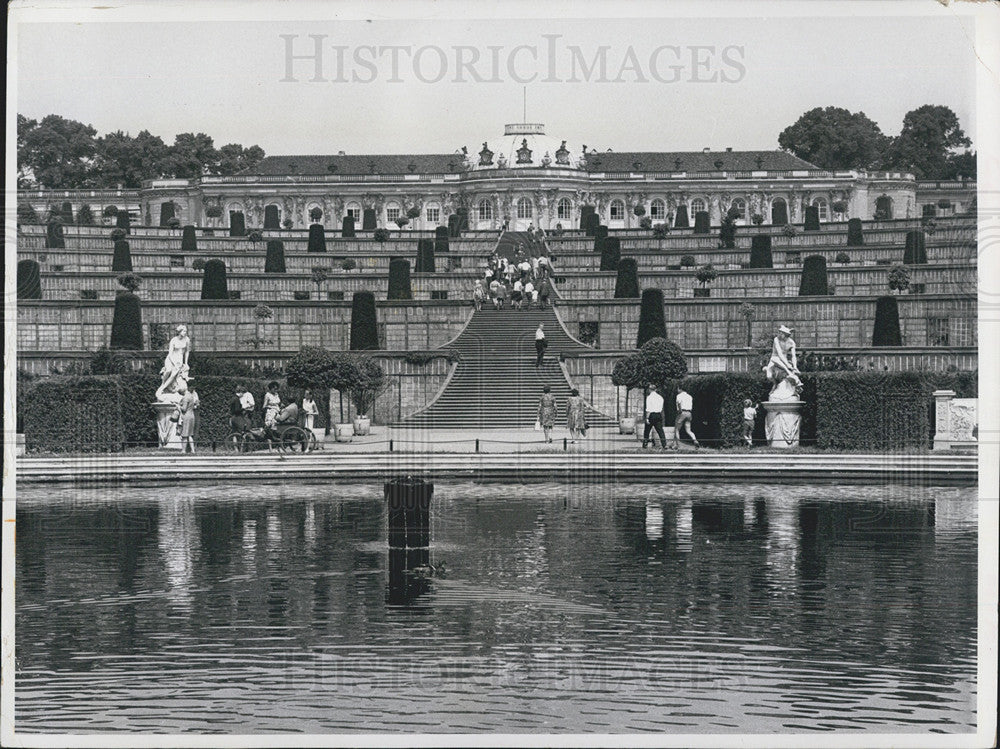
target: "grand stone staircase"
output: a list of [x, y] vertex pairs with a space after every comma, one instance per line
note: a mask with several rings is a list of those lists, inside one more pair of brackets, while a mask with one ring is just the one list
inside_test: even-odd
[[[565, 332], [551, 308], [526, 310], [505, 309], [500, 311], [485, 307], [475, 312], [465, 329], [447, 347], [458, 352], [461, 358], [451, 379], [436, 399], [427, 407], [403, 420], [400, 425], [410, 427], [471, 429], [482, 428], [529, 429], [533, 427], [543, 386], [548, 384], [556, 398], [558, 410], [557, 426], [565, 426], [566, 400], [571, 390], [558, 361], [560, 353], [591, 351], [587, 347], [574, 340]], [[542, 367], [535, 368], [535, 332], [539, 323], [543, 323], [548, 345]], [[597, 427], [613, 425], [614, 420], [588, 407], [588, 425]]]

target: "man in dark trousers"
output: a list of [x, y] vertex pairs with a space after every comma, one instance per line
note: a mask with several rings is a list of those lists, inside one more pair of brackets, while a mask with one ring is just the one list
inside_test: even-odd
[[543, 323], [540, 323], [535, 334], [535, 344], [537, 357], [535, 366], [538, 367], [542, 366], [543, 362], [544, 353], [547, 346], [547, 342], [543, 328]]
[[659, 438], [662, 449], [667, 449], [667, 445], [663, 425], [663, 417], [664, 399], [657, 391], [656, 385], [651, 384], [649, 388], [650, 391], [645, 400], [645, 411], [646, 415], [642, 446], [644, 450], [650, 440], [651, 431], [654, 430]]

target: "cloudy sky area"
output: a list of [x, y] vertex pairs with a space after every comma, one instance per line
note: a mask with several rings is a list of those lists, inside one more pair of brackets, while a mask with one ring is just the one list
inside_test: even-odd
[[[537, 75], [527, 84], [527, 121], [546, 123], [549, 135], [606, 150], [777, 149], [777, 134], [806, 110], [828, 104], [865, 112], [888, 134], [898, 134], [904, 113], [925, 103], [949, 105], [976, 143], [974, 21], [947, 13], [926, 17], [508, 19], [25, 24], [18, 29], [18, 112], [37, 119], [52, 112], [93, 125], [101, 134], [118, 129], [134, 134], [145, 128], [171, 142], [177, 132], [207, 132], [218, 144], [259, 144], [268, 154], [451, 152], [464, 145], [476, 151], [483, 141], [501, 134], [504, 123], [522, 121], [522, 84], [517, 79]], [[321, 83], [310, 60], [292, 62], [295, 82], [282, 81], [287, 76], [286, 41], [281, 35], [292, 35], [295, 54], [313, 53], [314, 43], [308, 35], [324, 35]], [[598, 69], [574, 76], [574, 46], [589, 65], [606, 45], [607, 78], [623, 82], [597, 82]], [[408, 47], [399, 53], [397, 83], [388, 51], [380, 55], [372, 68], [351, 61], [354, 55], [372, 59], [366, 45]], [[480, 56], [473, 68], [485, 80], [476, 82], [467, 70], [457, 82], [457, 56]], [[545, 35], [555, 35], [554, 78]], [[344, 47], [345, 69], [338, 68], [336, 46]], [[424, 46], [416, 71], [412, 54]], [[497, 74], [492, 69], [493, 54], [500, 61]], [[437, 83], [443, 54], [445, 76]]]

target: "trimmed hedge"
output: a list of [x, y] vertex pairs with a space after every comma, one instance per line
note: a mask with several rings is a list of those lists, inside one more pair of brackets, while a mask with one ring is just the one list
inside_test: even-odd
[[588, 226], [589, 216], [594, 214], [596, 209], [594, 205], [581, 205], [581, 211], [579, 227], [582, 230], [587, 230]]
[[664, 302], [662, 290], [656, 288], [644, 289], [641, 296], [640, 316], [637, 341], [637, 348], [641, 348], [646, 342], [654, 338], [667, 338], [664, 314]]
[[141, 305], [138, 295], [128, 291], [120, 291], [116, 296], [115, 301], [109, 348], [113, 349], [142, 350], [143, 346], [141, 310]]
[[860, 218], [852, 218], [848, 220], [847, 241], [847, 246], [855, 247], [864, 245], [864, 240], [862, 222]]
[[418, 246], [415, 273], [436, 273], [435, 254], [435, 240], [425, 238], [418, 240]]
[[770, 235], [754, 235], [752, 239], [749, 268], [773, 268], [772, 245], [772, 239]]
[[726, 220], [721, 225], [719, 234], [721, 247], [725, 249], [734, 249], [736, 246], [736, 234], [737, 226], [734, 220]]
[[125, 210], [121, 210], [116, 215], [116, 227], [124, 230], [128, 235], [130, 232], [130, 218], [129, 213]]
[[355, 222], [353, 216], [347, 215], [342, 220], [342, 238], [355, 238]]
[[266, 230], [280, 230], [281, 226], [279, 206], [271, 204], [265, 207], [263, 228]]
[[821, 255], [811, 255], [804, 258], [800, 283], [799, 296], [829, 295], [827, 269], [825, 257]]
[[804, 231], [820, 231], [819, 209], [818, 206], [806, 206], [805, 210]]
[[586, 235], [592, 237], [597, 236], [599, 226], [601, 226], [600, 217], [597, 213], [589, 213], [586, 219], [585, 230]]
[[245, 217], [242, 211], [230, 211], [230, 216], [229, 237], [241, 237], [246, 235]]
[[352, 303], [350, 343], [349, 350], [378, 350], [379, 346], [375, 300], [373, 292], [363, 291], [354, 293]]
[[893, 296], [885, 296], [877, 298], [872, 343], [872, 347], [887, 346], [901, 346], [902, 342], [899, 321], [897, 297]]
[[600, 271], [616, 271], [621, 257], [621, 243], [619, 237], [608, 237], [600, 241], [602, 245]]
[[388, 287], [387, 298], [390, 300], [409, 300], [413, 299], [410, 272], [410, 262], [405, 258], [394, 258], [390, 260], [388, 274]]
[[229, 298], [225, 263], [218, 259], [210, 259], [205, 264], [201, 294], [201, 300], [223, 300]]
[[829, 372], [818, 376], [816, 408], [817, 416], [817, 443], [819, 447], [829, 449], [849, 449], [896, 450], [927, 446], [930, 438], [927, 402], [932, 397], [921, 374], [910, 372], [885, 373], [873, 372]]
[[371, 208], [367, 208], [363, 210], [362, 223], [362, 231], [374, 231], [377, 227], [377, 217], [375, 209]]
[[112, 266], [111, 270], [116, 273], [125, 272], [132, 272], [133, 266], [130, 251], [130, 246], [127, 240], [119, 239], [114, 242], [114, 249]]
[[772, 225], [777, 226], [787, 225], [789, 223], [788, 218], [788, 211], [786, 203], [783, 202], [772, 205]]
[[183, 229], [181, 247], [182, 252], [189, 253], [193, 253], [198, 251], [197, 239], [196, 234], [196, 228], [192, 225], [185, 225]]
[[17, 300], [42, 299], [41, 283], [40, 278], [40, 266], [38, 262], [34, 260], [27, 259], [18, 261], [17, 268]]
[[599, 252], [601, 248], [598, 244], [599, 241], [608, 238], [609, 234], [607, 226], [599, 223], [594, 228], [594, 238], [595, 242], [594, 247], [595, 251]]
[[63, 225], [58, 221], [51, 221], [47, 224], [46, 231], [46, 236], [45, 247], [51, 249], [61, 249], [65, 248], [65, 243], [63, 233]]
[[629, 257], [620, 259], [617, 266], [617, 276], [614, 294], [614, 298], [639, 298], [640, 294], [638, 280], [637, 263], [634, 258]]
[[710, 222], [709, 213], [706, 211], [699, 211], [695, 213], [694, 234], [710, 234]]
[[268, 240], [266, 247], [266, 252], [264, 273], [286, 273], [286, 267], [284, 247], [282, 240]]
[[71, 225], [74, 223], [74, 215], [71, 202], [67, 201], [62, 203], [61, 212], [62, 220], [64, 224]]
[[927, 264], [926, 241], [926, 236], [923, 231], [915, 230], [907, 231], [906, 237], [903, 261], [903, 265], [918, 264]]
[[309, 226], [309, 230], [307, 252], [314, 253], [326, 253], [325, 232], [323, 224], [314, 223]]
[[435, 254], [449, 252], [449, 237], [448, 228], [444, 226], [439, 226], [435, 228], [434, 250]]
[[689, 228], [690, 225], [689, 221], [688, 210], [686, 203], [678, 206], [675, 217], [674, 228]]

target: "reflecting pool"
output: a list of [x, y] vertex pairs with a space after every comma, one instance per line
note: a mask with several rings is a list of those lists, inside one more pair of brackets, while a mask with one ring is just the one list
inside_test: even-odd
[[249, 483], [199, 487], [21, 488], [17, 497], [15, 722], [18, 731], [295, 732], [769, 732], [798, 731], [967, 732], [975, 729], [977, 534], [975, 489], [941, 488], [640, 485], [595, 486], [438, 484], [431, 504], [431, 571], [423, 571], [419, 592], [402, 605], [388, 604], [386, 513], [379, 485], [265, 485]]

